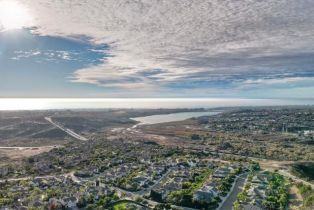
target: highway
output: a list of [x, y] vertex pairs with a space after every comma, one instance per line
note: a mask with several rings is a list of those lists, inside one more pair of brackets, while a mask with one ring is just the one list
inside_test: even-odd
[[45, 121], [46, 120], [56, 127], [65, 132], [69, 135], [78, 140], [84, 141], [88, 141], [88, 139], [82, 136], [67, 128], [65, 128], [52, 120], [50, 117], [45, 117]]

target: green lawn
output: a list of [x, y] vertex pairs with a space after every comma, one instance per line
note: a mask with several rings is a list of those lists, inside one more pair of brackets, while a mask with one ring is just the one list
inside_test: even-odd
[[124, 202], [114, 205], [114, 210], [127, 210], [127, 202]]

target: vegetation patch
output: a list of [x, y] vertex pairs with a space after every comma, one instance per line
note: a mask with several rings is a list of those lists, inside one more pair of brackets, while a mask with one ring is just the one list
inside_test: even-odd
[[311, 186], [306, 185], [302, 183], [298, 183], [297, 186], [298, 189], [303, 199], [303, 205], [301, 209], [302, 210], [310, 209], [314, 209], [314, 191]]
[[194, 207], [198, 205], [199, 204], [194, 203], [193, 200], [193, 193], [204, 185], [204, 183], [208, 180], [212, 173], [212, 170], [207, 169], [196, 172], [194, 177], [193, 178], [193, 182], [185, 182], [183, 186], [183, 189], [171, 192], [166, 200], [170, 203], [172, 203], [181, 206]]
[[297, 163], [292, 166], [291, 172], [295, 175], [299, 177], [308, 181], [314, 181], [314, 163]]
[[123, 203], [119, 203], [115, 205], [114, 206], [114, 210], [126, 210], [127, 208], [127, 202], [121, 202]]
[[[261, 172], [257, 173], [253, 171], [248, 177], [247, 182], [242, 192], [238, 194], [237, 199], [233, 205], [233, 210], [242, 210], [244, 206], [251, 205], [254, 207], [263, 209], [274, 210], [282, 210], [286, 209], [288, 202], [288, 184], [285, 178], [281, 175], [276, 173], [266, 172]], [[261, 181], [256, 177], [261, 177], [262, 179]]]

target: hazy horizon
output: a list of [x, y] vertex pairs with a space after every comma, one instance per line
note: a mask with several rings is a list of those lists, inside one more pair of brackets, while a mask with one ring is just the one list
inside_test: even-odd
[[9, 110], [40, 110], [63, 109], [89, 109], [124, 108], [128, 109], [139, 108], [143, 108], [147, 109], [154, 108], [165, 108], [163, 109], [172, 108], [170, 109], [179, 108], [208, 108], [254, 106], [278, 106], [309, 105], [314, 105], [314, 99], [302, 99], [304, 100], [296, 99], [251, 99], [229, 98], [27, 98], [0, 98], [0, 110], [4, 111]]

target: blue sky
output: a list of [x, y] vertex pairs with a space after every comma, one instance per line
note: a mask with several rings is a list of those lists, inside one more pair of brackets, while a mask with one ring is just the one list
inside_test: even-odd
[[23, 1], [19, 0], [0, 0], [0, 9], [5, 8], [0, 15], [0, 97], [131, 97], [140, 98], [155, 97], [252, 98], [313, 98], [314, 86], [314, 2], [306, 0], [295, 1], [291, 0], [264, 1], [254, 0], [233, 1], [201, 0], [196, 3], [188, 0], [161, 1], [155, 0], [148, 1], [96, 0], [79, 1], [45, 0]]
[[104, 53], [108, 47], [104, 45], [95, 46], [90, 44], [87, 40], [82, 38], [74, 39], [68, 39], [60, 37], [41, 36], [35, 35], [26, 30], [15, 30], [6, 32], [0, 34], [0, 61], [1, 65], [0, 72], [0, 91], [1, 97], [78, 97], [82, 94], [89, 94], [92, 96], [96, 93], [102, 92], [102, 88], [93, 85], [69, 82], [73, 72], [78, 69], [101, 63]]

